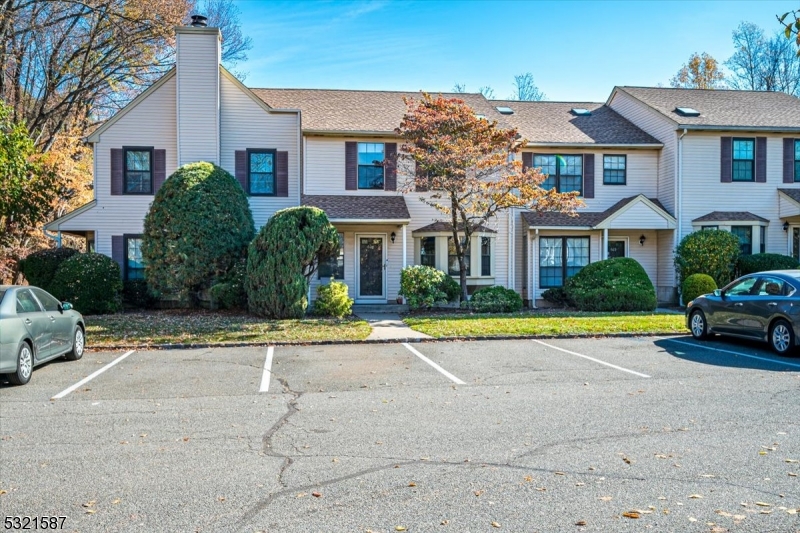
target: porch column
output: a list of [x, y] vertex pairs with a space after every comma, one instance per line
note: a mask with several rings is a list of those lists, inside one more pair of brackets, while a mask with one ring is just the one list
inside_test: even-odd
[[406, 230], [408, 226], [404, 224], [402, 227], [402, 267], [404, 270], [407, 266], [407, 234]]
[[603, 231], [603, 236], [601, 246], [602, 244], [602, 259], [604, 260], [608, 259], [608, 228], [604, 228]]

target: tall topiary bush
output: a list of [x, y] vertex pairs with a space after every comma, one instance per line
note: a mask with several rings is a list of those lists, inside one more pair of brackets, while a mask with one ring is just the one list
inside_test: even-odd
[[169, 177], [157, 193], [145, 218], [142, 250], [148, 284], [155, 290], [166, 295], [177, 295], [182, 301], [192, 301], [196, 292], [210, 287], [216, 279], [225, 275], [238, 260], [244, 257], [247, 247], [254, 234], [254, 223], [246, 195], [237, 181], [223, 169], [206, 161], [184, 165]]
[[718, 287], [722, 287], [731, 281], [734, 277], [736, 262], [740, 252], [740, 243], [738, 237], [727, 231], [721, 230], [703, 230], [688, 234], [681, 241], [676, 250], [675, 261], [681, 283], [692, 274], [701, 273], [711, 275]]
[[104, 255], [96, 253], [83, 253], [72, 256], [61, 263], [53, 279], [53, 286], [58, 290], [53, 294], [61, 300], [71, 302], [76, 310], [85, 314], [100, 314], [118, 312], [122, 306], [122, 285], [120, 269], [118, 263]]
[[681, 286], [681, 293], [684, 304], [687, 304], [699, 296], [706, 294], [711, 293], [718, 288], [712, 277], [705, 274], [701, 274], [693, 274], [685, 279]]
[[793, 257], [779, 254], [763, 253], [758, 254], [740, 256], [737, 262], [737, 275], [740, 276], [756, 272], [771, 270], [777, 270], [796, 269], [800, 268], [800, 263]]
[[316, 270], [318, 263], [336, 255], [339, 249], [338, 231], [329, 221], [323, 210], [311, 207], [294, 207], [278, 211], [260, 231], [250, 245], [248, 250], [246, 286], [249, 310], [255, 314], [278, 319], [303, 317], [308, 305], [309, 278]]
[[612, 311], [653, 311], [657, 303], [654, 287], [643, 267], [633, 258], [613, 258], [588, 264], [566, 282], [565, 289], [568, 297], [579, 310], [607, 312]]
[[30, 285], [37, 286], [52, 294], [56, 295], [52, 282], [58, 268], [62, 262], [80, 252], [71, 248], [62, 247], [60, 248], [40, 250], [29, 255], [19, 263], [20, 270], [23, 274]]

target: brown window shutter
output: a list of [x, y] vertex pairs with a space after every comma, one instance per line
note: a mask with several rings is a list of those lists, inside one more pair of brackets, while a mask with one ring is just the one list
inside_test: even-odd
[[345, 186], [346, 190], [358, 190], [358, 150], [356, 142], [345, 142]]
[[385, 143], [384, 175], [384, 189], [388, 191], [397, 191], [397, 143]]
[[427, 182], [420, 178], [425, 178], [422, 174], [420, 166], [416, 164], [415, 171], [415, 175], [417, 179], [415, 179], [415, 192], [428, 192]]
[[794, 154], [795, 138], [783, 138], [783, 183], [794, 183], [795, 178], [794, 171]]
[[594, 160], [595, 158], [594, 154], [584, 154], [583, 159], [583, 198], [595, 198], [595, 164]]
[[523, 169], [527, 169], [532, 167], [532, 155], [534, 155], [530, 152], [523, 152], [522, 155], [522, 161]]
[[720, 181], [724, 183], [728, 183], [732, 182], [732, 137], [721, 137], [721, 157], [720, 161], [721, 165]]
[[246, 150], [237, 150], [235, 153], [235, 177], [242, 187], [246, 194], [248, 194], [247, 173], [247, 154]]
[[767, 182], [766, 175], [767, 151], [767, 137], [757, 137], [755, 145], [755, 181], [763, 183]]
[[124, 179], [123, 149], [110, 149], [111, 167], [111, 195], [123, 195]]
[[164, 182], [166, 178], [166, 150], [158, 149], [153, 151], [153, 194], [157, 193]]
[[276, 172], [276, 196], [281, 197], [288, 197], [288, 151], [278, 151], [276, 155], [276, 162], [275, 166]]
[[112, 259], [119, 264], [122, 277], [124, 280], [125, 272], [125, 258], [124, 241], [123, 236], [112, 236]]

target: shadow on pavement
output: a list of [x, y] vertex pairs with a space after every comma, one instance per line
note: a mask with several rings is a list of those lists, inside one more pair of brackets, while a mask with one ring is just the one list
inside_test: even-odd
[[800, 372], [800, 350], [796, 349], [793, 355], [788, 357], [782, 357], [775, 354], [768, 349], [766, 344], [745, 339], [717, 336], [705, 341], [698, 341], [689, 336], [655, 340], [654, 344], [675, 357], [700, 364], [737, 368], [774, 371], [775, 372]]

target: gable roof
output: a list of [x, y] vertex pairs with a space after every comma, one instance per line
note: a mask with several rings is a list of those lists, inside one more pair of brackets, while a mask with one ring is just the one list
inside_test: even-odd
[[768, 220], [764, 218], [749, 212], [725, 211], [715, 211], [694, 219], [691, 222], [714, 222], [731, 221], [754, 222], [768, 222]]
[[[800, 99], [781, 92], [725, 90], [638, 87], [615, 87], [607, 103], [611, 102], [617, 91], [625, 93], [649, 107], [673, 122], [680, 128], [721, 130], [726, 129], [800, 131]], [[700, 117], [681, 116], [674, 110], [679, 107], [692, 108], [700, 112]]]
[[301, 205], [316, 207], [325, 211], [331, 222], [366, 222], [387, 221], [408, 222], [411, 218], [403, 196], [362, 196], [326, 195], [302, 195]]
[[[621, 145], [650, 145], [661, 148], [662, 143], [624, 118], [611, 108], [601, 103], [491, 100], [492, 105], [510, 107], [514, 113], [503, 117], [507, 122], [518, 129], [520, 134], [532, 145], [541, 144]], [[570, 111], [574, 108], [585, 108], [592, 113], [586, 116], [577, 116]]]
[[540, 213], [528, 211], [522, 213], [523, 221], [530, 227], [573, 227], [577, 229], [591, 229], [600, 226], [603, 222], [617, 214], [636, 201], [643, 202], [660, 215], [675, 224], [676, 220], [657, 199], [648, 198], [641, 194], [621, 199], [603, 212], [585, 212], [577, 211], [574, 216], [565, 213], [555, 212], [546, 212]]
[[[302, 111], [303, 131], [307, 133], [354, 133], [395, 135], [394, 129], [399, 126], [407, 109], [402, 97], [409, 97], [420, 101], [422, 92], [346, 90], [312, 89], [285, 89], [253, 88], [251, 91], [271, 107], [298, 108]], [[430, 93], [432, 97], [440, 94], [446, 98], [460, 98], [478, 114], [507, 126], [502, 117], [480, 93]]]

